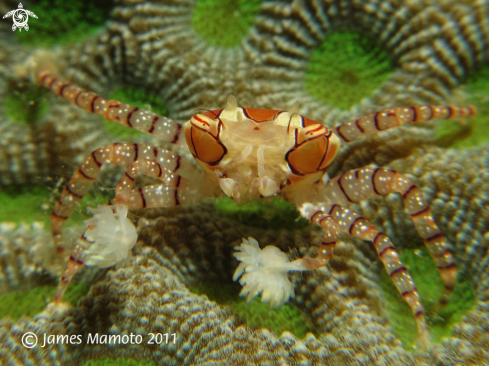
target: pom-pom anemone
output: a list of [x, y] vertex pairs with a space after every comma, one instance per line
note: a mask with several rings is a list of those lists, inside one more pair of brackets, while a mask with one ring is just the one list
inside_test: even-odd
[[276, 247], [270, 245], [261, 250], [257, 241], [251, 237], [247, 239], [243, 238], [243, 243], [234, 249], [238, 251], [233, 255], [241, 262], [237, 268], [233, 276], [234, 281], [240, 278], [239, 282], [243, 287], [239, 296], [247, 296], [246, 301], [250, 302], [253, 298], [261, 293], [261, 299], [262, 303], [270, 302], [270, 307], [281, 307], [290, 297], [294, 297], [294, 291], [293, 286], [288, 277], [288, 272], [294, 270], [303, 270], [300, 266], [298, 261], [291, 262], [286, 254]]
[[86, 258], [85, 265], [95, 265], [101, 268], [109, 267], [127, 258], [136, 242], [137, 238], [137, 234], [135, 226], [127, 217], [128, 207], [123, 205], [118, 205], [114, 206], [114, 210], [109, 206], [99, 204], [97, 208], [87, 209], [95, 215], [84, 223], [90, 227], [85, 234], [86, 239], [92, 243], [85, 252]]

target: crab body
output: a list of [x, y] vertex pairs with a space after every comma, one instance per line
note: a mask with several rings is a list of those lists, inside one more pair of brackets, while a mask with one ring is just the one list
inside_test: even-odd
[[[226, 108], [195, 115], [184, 126], [186, 140], [191, 153], [205, 172], [210, 173], [210, 182], [217, 182], [224, 193], [232, 198], [238, 203], [245, 203], [256, 198], [277, 195], [287, 196], [299, 205], [311, 198], [311, 186], [321, 180], [339, 148], [340, 140], [332, 131], [315, 121], [299, 115], [294, 108], [289, 112], [267, 109], [245, 108], [237, 107], [234, 97], [229, 97]], [[301, 190], [308, 195], [295, 194]]]

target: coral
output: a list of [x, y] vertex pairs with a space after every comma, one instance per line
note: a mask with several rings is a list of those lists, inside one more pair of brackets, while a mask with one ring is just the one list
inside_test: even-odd
[[[51, 299], [53, 299], [56, 291], [56, 286], [50, 285], [52, 286], [46, 286], [36, 287], [30, 290], [17, 290], [0, 295], [0, 314], [4, 317], [8, 317], [16, 321], [23, 316], [33, 317], [44, 310], [47, 302]], [[88, 293], [90, 286], [83, 284], [76, 284], [67, 291], [65, 298], [66, 302], [75, 306], [80, 298]]]
[[[112, 21], [107, 24], [95, 42], [91, 40], [81, 47], [63, 51], [67, 58], [58, 57], [59, 65], [72, 79], [93, 90], [107, 92], [122, 84], [136, 86], [156, 95], [168, 105], [169, 117], [184, 121], [199, 107], [209, 108], [222, 105], [227, 94], [234, 93], [242, 104], [248, 106], [287, 108], [294, 100], [300, 100], [303, 106], [301, 112], [330, 126], [371, 109], [394, 104], [400, 105], [425, 102], [442, 103], [447, 101], [453, 88], [460, 84], [472, 71], [486, 60], [486, 12], [482, 2], [452, 6], [450, 1], [432, 3], [419, 0], [407, 3], [383, 2], [381, 6], [374, 0], [366, 2], [347, 1], [338, 4], [330, 1], [284, 3], [277, 1], [245, 6], [239, 2], [228, 3], [240, 13], [239, 21], [248, 24], [257, 12], [254, 22], [243, 37], [240, 46], [230, 49], [209, 45], [191, 28], [192, 20], [205, 16], [205, 2], [124, 2], [115, 9]], [[334, 59], [362, 48], [356, 44], [369, 43], [358, 34], [368, 34], [380, 44], [364, 58], [379, 60], [379, 52], [387, 53], [396, 69], [379, 90], [349, 111], [341, 112], [307, 94], [313, 84], [326, 91], [329, 85], [314, 77], [316, 71], [325, 76], [329, 70], [317, 71], [317, 55], [325, 54], [324, 47], [342, 35], [349, 34], [348, 39], [356, 39], [355, 43], [341, 42], [338, 52], [329, 56]], [[390, 151], [409, 151], [412, 144], [431, 144], [435, 142], [432, 132], [417, 128], [406, 128], [387, 136], [397, 140], [397, 148]], [[369, 148], [367, 141], [356, 145], [357, 150]], [[209, 32], [222, 31], [223, 27], [206, 27]], [[367, 80], [371, 86], [377, 85], [372, 74]], [[342, 74], [357, 73], [349, 67]], [[53, 8], [63, 12], [62, 6], [56, 3]], [[365, 66], [362, 72], [369, 72], [372, 67]], [[337, 93], [333, 82], [330, 89]], [[217, 34], [214, 39], [225, 39]], [[67, 114], [62, 120], [71, 120]], [[72, 14], [81, 13], [76, 8]], [[217, 19], [229, 19], [225, 15]], [[373, 159], [364, 159], [369, 164]], [[351, 67], [359, 66], [353, 62]]]
[[30, 123], [35, 123], [40, 120], [42, 116], [46, 113], [48, 106], [47, 95], [46, 91], [39, 87], [35, 87], [30, 85], [24, 90], [14, 90], [8, 93], [5, 100], [5, 106], [4, 106], [6, 117], [15, 122], [27, 124]]
[[[434, 342], [440, 342], [441, 338], [450, 336], [453, 325], [460, 321], [461, 316], [467, 313], [474, 305], [474, 298], [472, 281], [464, 279], [460, 277], [456, 284], [455, 290], [446, 306], [440, 308], [439, 303], [443, 290], [442, 281], [426, 249], [421, 247], [414, 250], [405, 249], [401, 257], [403, 264], [408, 268], [415, 282], [426, 312], [431, 336]], [[393, 328], [395, 334], [405, 345], [414, 344], [418, 334], [417, 330], [412, 321], [410, 309], [399, 295], [388, 276], [384, 273], [380, 273], [381, 285], [386, 301], [386, 308], [390, 324]]]
[[[302, 103], [301, 112], [330, 126], [335, 125], [354, 115], [385, 105], [429, 102], [442, 103], [451, 97], [450, 92], [485, 60], [485, 13], [482, 3], [449, 5], [449, 1], [423, 6], [422, 0], [397, 6], [389, 1], [380, 6], [375, 2], [299, 2], [295, 3], [267, 2], [260, 5], [258, 14], [238, 47], [230, 49], [209, 45], [191, 28], [192, 16], [198, 17], [202, 4], [190, 2], [124, 2], [114, 10], [113, 16], [96, 40], [87, 40], [83, 46], [61, 50], [54, 58], [59, 69], [78, 83], [106, 95], [118, 87], [137, 88], [145, 104], [156, 105], [156, 99], [163, 100], [170, 117], [184, 122], [196, 109], [221, 106], [228, 94], [234, 93], [243, 106], [288, 108], [296, 99]], [[1, 160], [3, 164], [1, 184], [26, 183], [37, 177], [50, 177], [61, 173], [54, 168], [63, 164], [77, 164], [93, 147], [106, 144], [99, 120], [57, 100], [48, 115], [29, 130], [11, 127], [9, 119], [0, 122], [0, 126], [13, 131], [12, 138], [0, 141]], [[315, 60], [328, 49], [325, 45], [344, 40], [330, 59], [339, 59], [362, 49], [362, 45], [371, 43], [361, 33], [377, 39], [379, 46], [364, 54], [364, 61], [387, 59], [379, 54], [388, 54], [395, 68], [380, 90], [347, 111], [342, 112], [327, 105], [307, 94], [311, 88], [328, 90], [328, 84], [313, 75], [327, 75], [330, 71]], [[409, 156], [416, 145], [436, 143], [436, 139], [431, 129], [412, 127], [384, 133], [379, 137], [357, 142], [352, 148], [343, 149], [332, 171], [360, 167], [356, 163], [360, 158], [362, 165], [373, 163], [384, 165], [394, 159]], [[378, 87], [370, 65], [357, 70], [358, 62], [341, 62], [345, 67], [342, 74], [368, 75], [369, 86]], [[240, 21], [249, 22], [258, 7], [256, 2], [245, 13]], [[20, 55], [4, 60], [6, 65], [19, 64]], [[124, 140], [125, 136], [114, 130], [114, 124], [108, 124], [108, 129]], [[338, 95], [338, 89], [331, 83], [331, 89]], [[62, 124], [73, 120], [69, 129]], [[30, 131], [41, 138], [33, 140]], [[245, 4], [229, 3], [239, 8]], [[42, 65], [42, 58], [33, 57]], [[50, 166], [42, 172], [41, 165]], [[357, 84], [355, 90], [365, 90]], [[470, 24], [482, 24], [476, 28]]]
[[45, 263], [55, 264], [56, 255], [54, 251], [54, 246], [49, 252], [49, 245], [46, 249], [46, 242], [50, 243], [49, 236], [42, 228], [44, 224], [37, 222], [30, 224], [22, 224], [18, 226], [14, 223], [10, 223], [3, 222], [0, 227], [0, 294], [2, 294], [16, 290], [29, 290], [38, 286], [49, 285], [54, 285], [56, 273], [47, 271], [46, 268], [40, 265], [41, 258], [45, 259]]
[[[286, 331], [280, 337], [265, 329], [254, 329], [242, 324], [236, 316], [203, 297], [191, 294], [168, 269], [171, 264], [159, 256], [153, 249], [148, 248], [143, 251], [147, 258], [138, 257], [136, 266], [111, 272], [106, 281], [93, 287], [89, 295], [80, 301], [79, 308], [66, 313], [64, 320], [43, 313], [30, 321], [23, 317], [15, 324], [5, 319], [1, 321], [2, 355], [7, 362], [12, 343], [5, 341], [16, 337], [29, 329], [36, 334], [82, 334], [85, 340], [89, 334], [136, 334], [145, 335], [150, 332], [176, 334], [176, 342], [160, 346], [148, 345], [146, 341], [135, 347], [109, 347], [105, 344], [75, 345], [47, 345], [44, 351], [34, 348], [29, 354], [25, 348], [16, 348], [16, 357], [37, 363], [46, 362], [82, 362], [93, 358], [122, 357], [174, 365], [185, 363], [196, 364], [209, 362], [238, 365], [251, 364], [272, 364], [288, 360], [303, 361], [310, 360], [318, 364], [344, 364], [349, 360], [358, 362], [368, 360], [362, 353], [358, 353], [348, 339], [340, 341], [332, 336], [320, 341], [309, 332], [302, 341]], [[409, 363], [410, 356], [402, 358], [391, 352], [388, 357], [382, 347], [370, 347], [378, 351], [376, 359], [389, 358], [388, 362]], [[141, 307], [134, 302], [139, 299], [147, 305]]]
[[312, 51], [305, 75], [304, 88], [311, 95], [322, 102], [340, 109], [348, 109], [352, 106], [359, 103], [361, 99], [370, 96], [375, 89], [379, 88], [393, 70], [391, 63], [386, 52], [372, 39], [358, 33], [348, 32], [333, 32], [325, 40]]
[[201, 0], [196, 2], [192, 18], [192, 26], [198, 35], [211, 45], [215, 45], [223, 47], [229, 47], [238, 46], [254, 22], [255, 18], [259, 11], [262, 0], [227, 0], [223, 1], [209, 0]]
[[[209, 108], [224, 103], [226, 97], [232, 93], [242, 95], [241, 91], [246, 91], [246, 75], [250, 74], [250, 65], [245, 60], [244, 52], [240, 47], [228, 49], [209, 45], [192, 29], [192, 19], [195, 2], [170, 1], [166, 2], [125, 3], [114, 9], [113, 18], [99, 36], [96, 43], [88, 42], [79, 49], [75, 48], [66, 53], [66, 74], [70, 79], [87, 88], [103, 94], [121, 84], [138, 86], [159, 96], [168, 107], [170, 117], [179, 121], [187, 120], [195, 108]], [[110, 55], [117, 55], [114, 59]]]
[[[294, 276], [296, 298], [291, 306], [317, 334], [292, 333], [256, 328], [270, 325], [256, 318], [245, 321], [234, 314], [242, 313], [187, 291], [204, 283], [230, 285], [238, 263], [231, 255], [243, 237], [255, 236], [262, 248], [269, 244], [302, 256], [313, 251], [320, 237], [317, 229], [295, 222], [294, 210], [272, 200], [273, 209], [265, 213], [268, 203], [256, 203], [239, 210], [225, 202], [172, 209], [138, 211], [140, 239], [134, 250], [135, 260], [130, 266], [109, 272], [82, 272], [82, 283], [95, 284], [77, 307], [59, 315], [48, 310], [32, 318], [4, 319], [0, 322], [0, 363], [20, 362], [37, 364], [101, 362], [123, 358], [160, 364], [204, 363], [261, 364], [449, 364], [471, 365], [489, 363], [488, 346], [489, 313], [488, 194], [488, 147], [458, 151], [428, 148], [436, 142], [432, 123], [425, 127], [409, 126], [381, 133], [343, 148], [331, 175], [372, 163], [393, 168], [405, 174], [422, 189], [443, 232], [448, 235], [460, 274], [455, 295], [444, 310], [437, 307], [438, 283], [426, 254], [398, 195], [372, 199], [353, 207], [390, 236], [413, 271], [422, 272], [416, 279], [426, 306], [433, 312], [430, 319], [435, 338], [451, 334], [426, 350], [408, 351], [414, 342], [409, 329], [412, 319], [387, 312], [388, 308], [403, 312], [393, 298], [370, 244], [342, 236], [328, 267], [303, 276]], [[421, 103], [444, 103], [455, 96], [451, 92], [487, 61], [488, 15], [486, 1], [356, 1], [265, 1], [243, 20], [242, 33], [225, 45], [209, 45], [218, 35], [206, 35], [191, 25], [200, 3], [189, 1], [126, 1], [121, 2], [95, 41], [87, 40], [82, 46], [54, 51], [60, 72], [84, 86], [108, 96], [110, 91], [122, 87], [153, 107], [160, 98], [172, 118], [183, 121], [198, 108], [222, 107], [228, 94], [235, 94], [242, 105], [287, 109], [296, 99], [302, 104], [301, 113], [331, 126], [379, 106]], [[13, 72], [13, 65], [22, 65], [31, 51], [14, 44], [10, 30], [0, 23], [0, 184], [28, 185], [36, 179], [66, 174], [61, 165], [77, 164], [91, 148], [107, 143], [101, 121], [56, 98], [45, 113], [22, 118], [27, 124], [15, 123], [12, 111], [4, 115], [3, 108], [30, 87], [26, 73]], [[362, 33], [378, 41], [378, 51], [365, 54], [365, 60], [386, 53], [394, 68], [382, 85], [369, 75], [370, 84], [379, 91], [367, 91], [343, 105], [343, 111], [317, 97], [307, 86], [314, 82], [317, 59], [329, 42], [345, 33], [363, 43]], [[37, 225], [12, 229], [3, 223], [0, 232], [0, 293], [5, 294], [17, 289], [29, 290], [52, 284], [59, 272], [47, 234]], [[18, 345], [24, 331], [53, 334], [118, 334], [177, 333], [179, 343], [157, 346], [145, 344], [117, 347], [103, 345], [55, 345], [28, 350]], [[465, 88], [483, 101], [484, 90], [477, 83], [485, 74], [484, 68]], [[319, 86], [329, 86], [317, 76]]]
[[476, 284], [477, 300], [476, 304], [472, 310], [468, 312], [461, 322], [454, 326], [451, 337], [443, 340], [442, 345], [436, 345], [430, 350], [429, 354], [432, 360], [440, 363], [469, 364], [485, 364], [489, 363], [489, 350], [488, 352], [489, 338], [487, 331], [489, 328], [489, 285], [489, 251], [487, 251], [487, 231], [486, 234], [486, 254], [478, 261], [478, 265], [474, 272], [474, 283]]
[[[485, 147], [459, 151], [438, 149], [421, 150], [407, 159], [396, 161], [392, 165], [418, 184], [432, 206], [433, 213], [443, 232], [449, 237], [461, 276], [472, 280], [475, 305], [464, 314], [453, 315], [462, 319], [454, 325], [449, 337], [425, 351], [408, 352], [392, 332], [384, 310], [386, 305], [380, 284], [382, 267], [372, 264], [375, 254], [370, 244], [345, 235], [341, 239], [327, 267], [295, 279], [296, 307], [309, 319], [320, 337], [308, 333], [301, 340], [288, 332], [275, 335], [267, 330], [250, 328], [227, 309], [189, 292], [185, 286], [194, 286], [201, 282], [230, 284], [232, 274], [238, 263], [232, 259], [233, 247], [239, 244], [243, 235], [252, 235], [264, 246], [272, 243], [284, 251], [294, 248], [302, 255], [313, 249], [320, 236], [306, 228], [293, 231], [255, 228], [218, 215], [212, 204], [204, 203], [195, 206], [137, 211], [139, 236], [135, 264], [109, 273], [105, 280], [93, 286], [87, 297], [83, 298], [76, 309], [69, 310], [59, 319], [57, 314], [43, 313], [31, 320], [22, 317], [16, 323], [3, 319], [0, 333], [3, 343], [2, 358], [15, 351], [15, 358], [29, 357], [39, 363], [52, 357], [60, 361], [70, 359], [80, 363], [93, 358], [109, 358], [124, 357], [167, 364], [217, 362], [231, 362], [235, 364], [272, 364], [282, 360], [288, 362], [308, 361], [314, 364], [408, 364], [433, 365], [439, 362], [453, 362], [466, 365], [485, 364], [489, 359], [487, 344], [489, 274], [487, 194], [483, 188], [489, 183], [489, 151]], [[26, 354], [23, 348], [12, 349], [7, 339], [14, 340], [27, 329], [37, 333], [84, 334], [144, 334], [160, 330], [178, 334], [182, 342], [158, 348], [158, 353], [150, 345], [142, 344], [133, 348], [107, 347], [103, 345], [59, 346], [56, 352], [50, 352], [53, 346]], [[427, 265], [407, 257], [418, 246], [410, 239], [416, 235], [407, 214], [399, 208], [403, 200], [394, 193], [385, 199], [378, 197], [355, 207], [392, 237], [411, 267], [419, 265], [424, 273]], [[453, 300], [447, 306], [456, 307], [456, 301], [467, 301], [462, 291], [461, 298]], [[462, 165], [463, 161], [472, 161], [470, 166]], [[443, 317], [443, 310], [433, 308]]]
[[270, 309], [269, 305], [261, 303], [259, 299], [254, 299], [251, 303], [247, 304], [245, 300], [239, 297], [240, 287], [235, 285], [227, 285], [221, 283], [217, 286], [211, 283], [204, 283], [194, 287], [189, 287], [190, 291], [199, 295], [206, 295], [209, 299], [223, 306], [230, 306], [234, 314], [244, 318], [249, 326], [259, 328], [266, 328], [277, 334], [281, 334], [285, 331], [292, 332], [297, 338], [304, 338], [308, 332], [314, 332], [313, 328], [307, 326], [303, 316], [295, 306], [288, 304], [276, 309]]
[[[55, 289], [57, 281], [65, 266], [63, 259], [57, 254], [50, 235], [45, 229], [45, 224], [41, 222], [23, 223], [8, 222], [4, 221], [0, 225], [0, 303], [9, 310], [0, 312], [5, 315], [19, 314], [21, 307], [32, 315], [36, 310], [40, 310], [45, 306], [44, 301], [30, 303], [29, 298], [41, 299], [43, 295], [46, 301], [50, 300]], [[75, 278], [77, 284], [72, 290], [68, 291], [68, 301], [75, 304], [80, 296], [86, 292], [88, 285], [104, 276], [104, 271], [95, 271], [86, 269]], [[12, 308], [12, 303], [22, 296], [26, 299], [25, 303]], [[75, 237], [80, 235], [79, 231], [71, 229], [66, 233], [70, 237]]]
[[[56, 104], [51, 107], [50, 112], [43, 117], [39, 123], [23, 125], [15, 124], [8, 120], [0, 120], [0, 185], [8, 185], [17, 184], [26, 185], [40, 183], [47, 178], [59, 175], [71, 175], [71, 164], [79, 164], [93, 147], [104, 143], [99, 122], [91, 116], [81, 115], [79, 110], [68, 105]], [[77, 121], [70, 125], [69, 121]], [[61, 121], [68, 121], [68, 123], [61, 123]]]
[[[373, 106], [417, 104], [429, 102], [436, 104], [443, 103], [453, 88], [457, 85], [476, 67], [482, 64], [487, 57], [484, 47], [487, 37], [483, 28], [487, 21], [486, 14], [482, 9], [484, 5], [476, 2], [472, 6], [448, 1], [439, 2], [419, 1], [404, 2], [392, 1], [346, 1], [338, 3], [333, 1], [315, 2], [310, 1], [295, 2], [288, 6], [281, 6], [280, 1], [267, 3], [258, 18], [257, 30], [252, 34], [246, 47], [247, 51], [265, 62], [258, 66], [262, 83], [268, 84], [268, 88], [256, 89], [260, 101], [266, 98], [268, 103], [277, 104], [281, 100], [301, 100], [305, 105], [303, 112], [311, 118], [333, 124], [333, 119], [338, 123], [349, 114], [338, 115], [328, 107], [304, 97], [302, 85], [302, 73], [307, 68], [310, 52], [322, 42], [332, 31], [350, 29], [372, 36], [389, 55], [397, 68], [379, 90], [357, 108], [351, 110], [358, 115]], [[471, 27], [473, 23], [480, 24], [481, 28]], [[286, 15], [290, 20], [282, 22]], [[470, 49], [469, 54], [463, 50]]]
[[[70, 49], [60, 61], [65, 76], [82, 86], [105, 95], [121, 85], [136, 87], [160, 98], [168, 108], [168, 116], [183, 123], [199, 108], [222, 107], [228, 94], [234, 94], [242, 106], [288, 109], [296, 100], [300, 102], [300, 112], [329, 126], [335, 126], [350, 118], [384, 106], [426, 103], [443, 104], [454, 98], [452, 91], [486, 60], [487, 18], [483, 3], [461, 4], [452, 5], [450, 1], [434, 2], [419, 0], [408, 2], [387, 1], [381, 3], [373, 0], [361, 2], [351, 0], [338, 3], [331, 1], [297, 1], [293, 2], [271, 1], [262, 3], [252, 26], [243, 37], [239, 46], [232, 48], [215, 46], [204, 40], [191, 28], [193, 17], [200, 16], [201, 2], [123, 2], [114, 9], [112, 17], [95, 41], [90, 40], [80, 47]], [[437, 144], [432, 123], [382, 132], [377, 136], [359, 141], [341, 150], [332, 173], [373, 163], [384, 165], [395, 159], [408, 157], [416, 146]], [[338, 72], [338, 66], [328, 60], [345, 60], [341, 64], [341, 75], [362, 79], [353, 86], [357, 92], [338, 92], [338, 83], [321, 78]], [[317, 96], [329, 94], [342, 95], [328, 104]], [[439, 143], [448, 145], [451, 141], [437, 139]], [[457, 97], [455, 104], [461, 104], [463, 100]], [[450, 137], [460, 137], [456, 130]], [[331, 49], [327, 59], [321, 57]]]
[[47, 179], [59, 175], [66, 175], [71, 174], [70, 164], [79, 164], [88, 152], [95, 146], [103, 144], [102, 128], [98, 119], [85, 114], [81, 115], [79, 109], [67, 103], [52, 103], [48, 101], [53, 97], [46, 98], [46, 93], [28, 81], [28, 65], [32, 63], [32, 59], [28, 57], [27, 50], [3, 39], [0, 42], [0, 111], [0, 186], [13, 185], [30, 185], [42, 183]]
[[118, 358], [116, 359], [112, 359], [92, 360], [87, 362], [82, 365], [84, 366], [153, 366], [157, 365], [153, 362], [136, 361], [132, 359]]
[[30, 223], [35, 221], [42, 222], [47, 225], [49, 221], [49, 215], [47, 211], [49, 207], [49, 198], [51, 194], [50, 190], [43, 187], [8, 187], [0, 191], [0, 200], [2, 203], [3, 209], [0, 213], [0, 222], [28, 222]]
[[[113, 18], [99, 37], [96, 45], [87, 44], [79, 50], [74, 50], [68, 58], [69, 69], [67, 73], [74, 81], [98, 91], [118, 83], [119, 79], [130, 84], [144, 85], [149, 90], [160, 90], [159, 95], [170, 108], [170, 118], [188, 119], [194, 108], [220, 106], [229, 92], [235, 94], [244, 106], [287, 108], [294, 100], [300, 100], [303, 106], [300, 112], [329, 125], [340, 122], [354, 114], [360, 114], [373, 107], [422, 103], [445, 103], [453, 89], [486, 60], [487, 20], [483, 2], [453, 4], [449, 0], [434, 2], [419, 0], [404, 3], [395, 1], [379, 2], [374, 0], [361, 2], [351, 0], [338, 3], [331, 1], [297, 1], [293, 2], [271, 1], [262, 3], [252, 27], [242, 39], [240, 48], [227, 49], [204, 42], [192, 28], [192, 18], [204, 17], [206, 21], [198, 22], [212, 35], [203, 37], [224, 40], [223, 27], [212, 26], [231, 17], [216, 15], [205, 18], [201, 10], [206, 2], [169, 2], [162, 4], [156, 1], [141, 3], [126, 2], [114, 9]], [[304, 81], [307, 77], [307, 70], [315, 64], [315, 54], [321, 53], [322, 45], [330, 36], [334, 42], [335, 31], [346, 31], [369, 35], [376, 40], [395, 65], [394, 71], [377, 92], [350, 111], [343, 113], [308, 96]], [[379, 58], [379, 52], [374, 50], [366, 58]], [[318, 79], [324, 89], [329, 85]], [[244, 15], [239, 21], [248, 22]], [[233, 2], [233, 6], [240, 7], [239, 2]], [[308, 84], [312, 82], [310, 73]]]
[[42, 0], [28, 6], [28, 9], [38, 16], [39, 19], [30, 23], [31, 32], [17, 32], [16, 37], [21, 44], [50, 46], [61, 44], [67, 44], [82, 40], [95, 31], [104, 23], [108, 16], [113, 5], [111, 1], [87, 1], [70, 3], [60, 0]]
[[466, 95], [467, 102], [476, 106], [478, 110], [478, 115], [462, 124], [458, 123], [447, 123], [450, 121], [445, 121], [446, 126], [442, 125], [437, 131], [437, 138], [440, 139], [448, 135], [453, 137], [449, 143], [453, 148], [459, 148], [476, 146], [489, 142], [489, 120], [487, 117], [489, 114], [489, 106], [487, 102], [489, 98], [489, 67], [485, 66], [479, 70], [466, 81], [463, 91]]
[[286, 228], [290, 230], [297, 229], [303, 229], [311, 226], [309, 221], [302, 218], [293, 204], [284, 200], [277, 198], [266, 200], [256, 200], [243, 205], [238, 205], [230, 198], [226, 196], [221, 199], [216, 200], [215, 206], [220, 215], [233, 219], [242, 223], [265, 229], [275, 229]]

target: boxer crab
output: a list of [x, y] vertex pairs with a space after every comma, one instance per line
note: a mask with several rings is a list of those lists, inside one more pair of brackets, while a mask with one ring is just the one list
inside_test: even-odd
[[[261, 293], [263, 301], [279, 307], [293, 295], [293, 288], [287, 277], [287, 272], [322, 268], [332, 255], [339, 232], [344, 232], [372, 242], [391, 279], [412, 310], [421, 336], [427, 335], [422, 305], [413, 280], [401, 261], [391, 240], [365, 219], [344, 206], [378, 195], [399, 192], [406, 208], [441, 274], [447, 295], [454, 289], [456, 269], [445, 239], [433, 219], [430, 210], [419, 189], [409, 180], [393, 170], [377, 167], [367, 167], [348, 171], [329, 180], [327, 172], [335, 157], [341, 143], [347, 143], [373, 133], [395, 127], [407, 122], [414, 123], [437, 119], [470, 117], [476, 113], [474, 107], [436, 107], [428, 105], [388, 109], [361, 117], [331, 129], [299, 114], [296, 104], [288, 111], [239, 107], [231, 95], [224, 108], [196, 114], [183, 126], [168, 118], [113, 100], [109, 101], [94, 93], [86, 91], [47, 72], [40, 74], [41, 83], [85, 110], [102, 115], [107, 119], [156, 136], [169, 143], [188, 147], [198, 166], [171, 151], [143, 144], [116, 143], [94, 150], [77, 170], [57, 201], [51, 217], [53, 239], [59, 252], [63, 252], [62, 226], [94, 182], [103, 164], [112, 163], [123, 166], [126, 170], [116, 189], [116, 197], [110, 204], [92, 209], [94, 217], [87, 221], [88, 227], [76, 244], [69, 258], [68, 267], [60, 281], [54, 303], [59, 303], [75, 272], [83, 265], [110, 266], [127, 257], [137, 238], [135, 227], [127, 217], [128, 209], [152, 207], [167, 207], [192, 203], [208, 197], [227, 195], [239, 204], [263, 197], [279, 196], [295, 204], [303, 217], [326, 230], [315, 258], [307, 257], [292, 261], [276, 247], [269, 246], [261, 250], [254, 238], [244, 239], [234, 255], [241, 262], [234, 275], [244, 285], [242, 293], [250, 299]], [[159, 179], [161, 184], [132, 189], [137, 175], [141, 173]]]

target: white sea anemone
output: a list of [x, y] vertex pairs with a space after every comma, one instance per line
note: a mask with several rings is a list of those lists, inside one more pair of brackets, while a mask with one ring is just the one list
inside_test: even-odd
[[290, 297], [294, 297], [294, 291], [293, 286], [288, 277], [287, 272], [293, 270], [302, 270], [296, 262], [291, 262], [286, 254], [274, 246], [266, 246], [262, 251], [257, 241], [253, 238], [249, 236], [248, 240], [243, 237], [243, 243], [234, 249], [238, 251], [233, 255], [241, 262], [237, 268], [233, 276], [234, 281], [240, 278], [239, 282], [243, 287], [239, 296], [247, 296], [247, 302], [250, 302], [253, 298], [261, 293], [261, 297], [262, 303], [270, 302], [270, 307], [278, 307], [283, 305]]
[[101, 268], [109, 267], [127, 258], [136, 242], [137, 238], [137, 234], [135, 226], [127, 217], [128, 208], [124, 205], [116, 205], [114, 213], [111, 206], [104, 205], [99, 205], [95, 208], [87, 209], [95, 215], [84, 223], [93, 227], [85, 232], [85, 238], [93, 243], [84, 251], [86, 265], [95, 265]]

